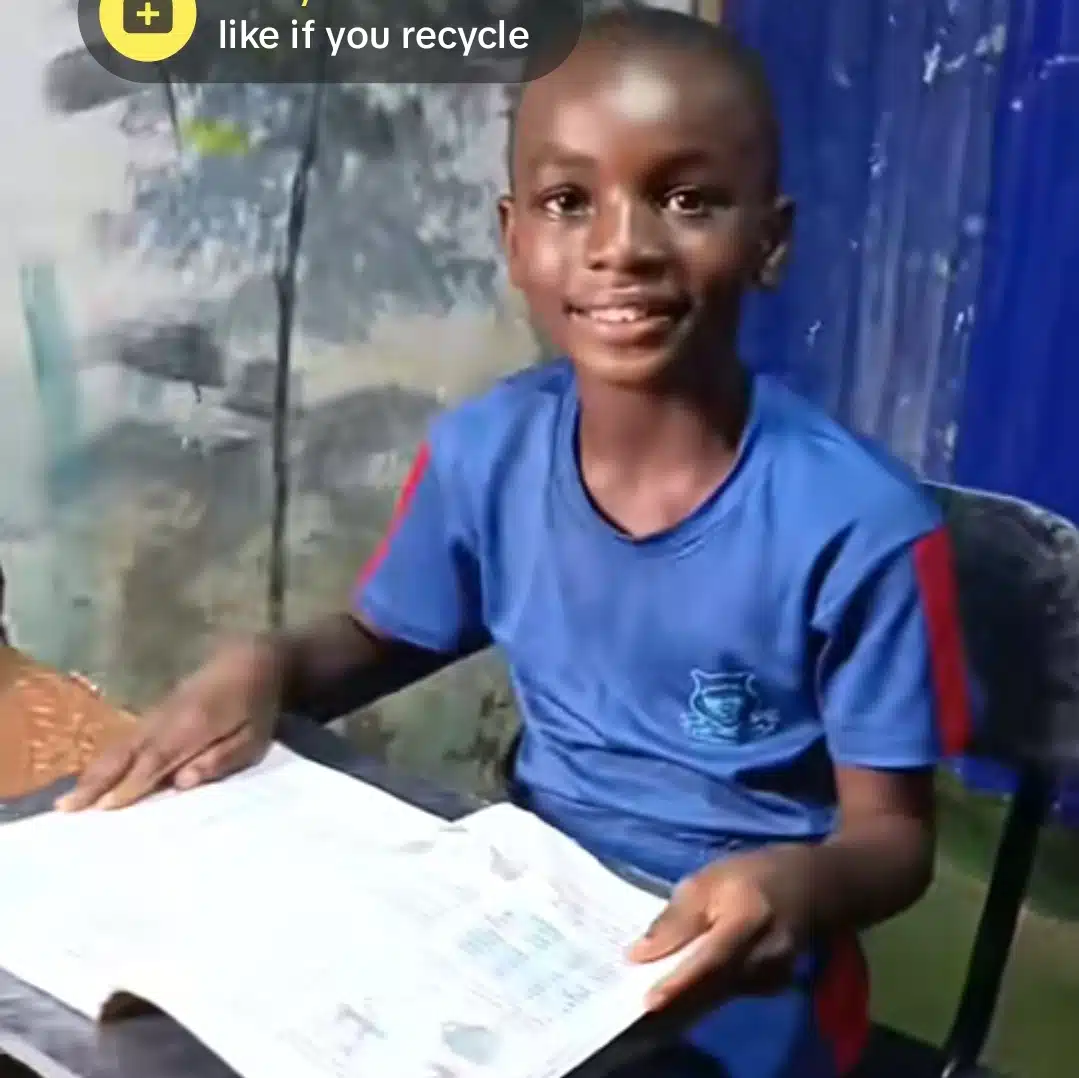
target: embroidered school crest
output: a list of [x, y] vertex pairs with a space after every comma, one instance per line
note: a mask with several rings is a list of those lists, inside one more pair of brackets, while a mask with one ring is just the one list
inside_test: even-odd
[[734, 745], [758, 740], [773, 734], [779, 725], [780, 717], [778, 710], [763, 708], [755, 677], [750, 673], [730, 673], [710, 674], [696, 669], [691, 672], [693, 686], [682, 721], [686, 732], [691, 738], [708, 743]]

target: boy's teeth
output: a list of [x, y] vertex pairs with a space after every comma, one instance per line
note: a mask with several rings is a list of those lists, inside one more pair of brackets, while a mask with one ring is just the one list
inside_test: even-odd
[[642, 307], [624, 307], [596, 308], [587, 312], [589, 317], [597, 321], [621, 323], [642, 320], [648, 316], [648, 311]]

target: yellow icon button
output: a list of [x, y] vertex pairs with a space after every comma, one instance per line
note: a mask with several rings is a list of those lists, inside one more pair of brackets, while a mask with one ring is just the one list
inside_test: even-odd
[[175, 55], [188, 43], [195, 29], [197, 13], [197, 0], [99, 0], [99, 21], [106, 41], [118, 54], [131, 61], [150, 63], [163, 61]]

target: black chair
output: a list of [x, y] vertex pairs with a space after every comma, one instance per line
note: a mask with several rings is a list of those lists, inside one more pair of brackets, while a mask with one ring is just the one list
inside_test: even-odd
[[945, 510], [953, 541], [967, 654], [985, 694], [986, 720], [972, 754], [1007, 764], [1019, 778], [1005, 821], [965, 981], [949, 1035], [942, 1047], [927, 1045], [892, 1030], [876, 1029], [860, 1078], [991, 1078], [980, 1062], [991, 1027], [1020, 912], [1028, 888], [1040, 833], [1051, 811], [1057, 777], [1079, 770], [1079, 531], [1067, 521], [1022, 501], [957, 488], [929, 485]]

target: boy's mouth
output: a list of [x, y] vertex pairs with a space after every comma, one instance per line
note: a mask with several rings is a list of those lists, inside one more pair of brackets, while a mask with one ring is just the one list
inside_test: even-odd
[[568, 315], [576, 323], [586, 327], [590, 333], [613, 343], [631, 343], [666, 332], [686, 314], [689, 305], [672, 301], [642, 301], [607, 302], [592, 304], [586, 306], [571, 304], [567, 306]]

